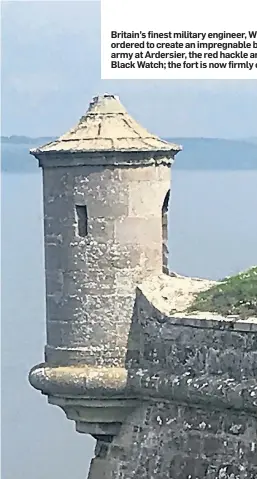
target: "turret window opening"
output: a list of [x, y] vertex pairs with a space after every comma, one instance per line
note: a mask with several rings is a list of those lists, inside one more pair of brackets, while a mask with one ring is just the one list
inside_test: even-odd
[[163, 263], [163, 267], [162, 269], [164, 274], [169, 274], [169, 259], [168, 238], [168, 212], [170, 196], [170, 191], [169, 189], [165, 197], [162, 208], [162, 247]]
[[84, 237], [88, 235], [88, 217], [87, 206], [85, 205], [77, 205], [75, 206], [76, 212], [77, 232], [77, 233], [80, 237]]

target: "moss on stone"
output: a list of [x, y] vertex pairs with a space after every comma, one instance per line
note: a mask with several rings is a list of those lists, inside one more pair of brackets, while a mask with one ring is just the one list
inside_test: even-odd
[[225, 278], [217, 283], [208, 290], [198, 293], [195, 297], [193, 302], [187, 311], [189, 312], [202, 311], [207, 311], [217, 313], [223, 316], [232, 315], [237, 315], [243, 319], [246, 319], [252, 316], [257, 316], [257, 267], [253, 267], [248, 270], [237, 275]]

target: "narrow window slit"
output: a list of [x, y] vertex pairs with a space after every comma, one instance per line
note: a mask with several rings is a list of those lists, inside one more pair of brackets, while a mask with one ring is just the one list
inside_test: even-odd
[[169, 264], [168, 266], [169, 260], [168, 238], [168, 211], [170, 196], [170, 191], [169, 189], [165, 197], [162, 208], [162, 249], [163, 261], [163, 265], [162, 269], [164, 274], [169, 274]]
[[87, 236], [88, 232], [88, 219], [87, 206], [83, 205], [77, 205], [75, 206], [76, 210], [77, 227], [78, 235], [82, 237], [83, 237]]

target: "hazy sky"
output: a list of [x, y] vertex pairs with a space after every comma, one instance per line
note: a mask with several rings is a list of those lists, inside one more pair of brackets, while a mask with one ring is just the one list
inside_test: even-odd
[[120, 95], [121, 100], [131, 114], [153, 132], [166, 137], [193, 136], [239, 138], [257, 135], [257, 81], [178, 81], [166, 80], [102, 81], [100, 77], [100, 1], [77, 1], [11, 2], [2, 3], [2, 135], [21, 134], [32, 136], [57, 135], [63, 133], [73, 126], [85, 111], [92, 96], [106, 92]]

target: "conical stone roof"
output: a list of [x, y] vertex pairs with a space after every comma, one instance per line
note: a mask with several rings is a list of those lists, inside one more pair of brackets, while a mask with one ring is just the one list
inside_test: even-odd
[[31, 150], [31, 154], [50, 153], [69, 153], [118, 152], [155, 152], [172, 153], [174, 154], [182, 149], [182, 147], [162, 140], [150, 133], [136, 122], [128, 113], [120, 102], [118, 97], [113, 94], [94, 97], [85, 115], [81, 117], [80, 121], [76, 126], [53, 142], [51, 142], [41, 147]]

